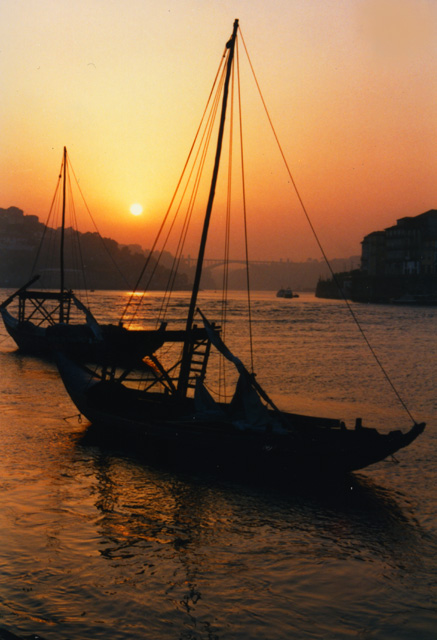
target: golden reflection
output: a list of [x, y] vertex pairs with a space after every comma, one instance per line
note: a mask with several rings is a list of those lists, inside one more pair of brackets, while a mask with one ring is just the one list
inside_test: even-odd
[[132, 297], [137, 298], [148, 297], [151, 295], [147, 292], [141, 291], [125, 291], [121, 294], [125, 297]]

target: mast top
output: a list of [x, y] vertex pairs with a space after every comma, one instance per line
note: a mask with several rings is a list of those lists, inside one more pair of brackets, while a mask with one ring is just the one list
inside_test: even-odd
[[239, 20], [237, 19], [235, 19], [233, 26], [233, 31], [231, 37], [227, 43], [226, 44], [226, 48], [228, 49], [232, 47], [234, 40], [235, 42], [236, 35], [239, 25]]

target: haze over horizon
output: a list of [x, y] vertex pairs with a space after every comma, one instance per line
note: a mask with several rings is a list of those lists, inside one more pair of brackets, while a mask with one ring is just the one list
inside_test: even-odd
[[[284, 255], [265, 260], [252, 257], [248, 262], [281, 262], [285, 263], [290, 262], [302, 263], [311, 261], [318, 262], [323, 262], [323, 255], [315, 258], [309, 256], [298, 260]], [[114, 241], [121, 247], [128, 247], [133, 253], [142, 251], [146, 253], [150, 251], [151, 246], [143, 245], [139, 242], [122, 242], [117, 237], [109, 235], [105, 236], [101, 234], [104, 239]], [[360, 258], [361, 251], [353, 255], [332, 256], [331, 260], [343, 261], [354, 260], [350, 265], [351, 269], [356, 267], [357, 263], [356, 260]], [[184, 259], [194, 265], [197, 258], [197, 252], [188, 253], [182, 254]], [[222, 256], [214, 254], [214, 249], [211, 249], [205, 260], [221, 260]], [[0, 213], [9, 209], [20, 209], [14, 205], [6, 207], [0, 207]], [[231, 264], [233, 260], [244, 261], [244, 259], [232, 254], [229, 258]], [[52, 229], [60, 229], [60, 225], [58, 221], [54, 224], [48, 224], [47, 226]], [[83, 233], [100, 233], [99, 229], [86, 229]], [[30, 216], [37, 215], [30, 212], [23, 212], [23, 216]], [[47, 221], [37, 216], [40, 223], [45, 225]], [[67, 222], [66, 228], [74, 226]], [[172, 253], [168, 250], [168, 256], [174, 257]], [[156, 253], [160, 252], [156, 249]]]
[[[101, 233], [122, 243], [150, 246], [170, 199], [188, 153], [234, 19], [239, 17], [241, 30], [282, 148], [308, 213], [329, 258], [360, 255], [360, 242], [366, 234], [395, 224], [397, 219], [436, 208], [437, 5], [426, 0], [307, 0], [263, 2], [259, 0], [171, 0], [159, 4], [142, 0], [118, 1], [78, 0], [74, 4], [63, 0], [4, 0], [0, 9], [2, 49], [0, 59], [2, 80], [0, 169], [1, 207], [17, 206], [26, 213], [46, 219], [60, 165], [63, 145], [67, 146], [81, 188]], [[250, 185], [255, 187], [255, 197], [248, 210], [251, 259], [303, 261], [322, 257], [289, 182], [268, 126], [257, 124], [261, 109], [249, 103], [245, 108], [249, 141], [245, 155]], [[130, 206], [139, 202], [145, 211], [140, 215], [131, 215]], [[79, 219], [80, 231], [94, 231], [88, 220]]]

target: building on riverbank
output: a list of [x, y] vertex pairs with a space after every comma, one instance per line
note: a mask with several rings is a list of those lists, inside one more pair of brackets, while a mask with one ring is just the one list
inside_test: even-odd
[[362, 240], [362, 249], [361, 272], [371, 276], [437, 275], [437, 210], [431, 210], [414, 217], [405, 217], [398, 220], [396, 224], [384, 230], [371, 233]]
[[[389, 302], [401, 299], [413, 301], [418, 300], [427, 301], [437, 296], [437, 210], [433, 209], [414, 217], [405, 217], [398, 220], [396, 224], [381, 231], [375, 231], [364, 237], [362, 244], [361, 269], [345, 274], [341, 274], [342, 289], [347, 298], [361, 302]], [[319, 297], [342, 297], [340, 292], [335, 296], [333, 291], [338, 290], [336, 281], [320, 282], [315, 294]], [[329, 290], [329, 296], [323, 294]]]

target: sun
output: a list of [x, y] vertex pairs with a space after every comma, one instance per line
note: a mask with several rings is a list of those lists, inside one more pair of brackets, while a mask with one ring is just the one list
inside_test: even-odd
[[142, 214], [143, 210], [143, 209], [142, 205], [138, 203], [135, 203], [130, 206], [130, 213], [135, 216], [138, 216]]

